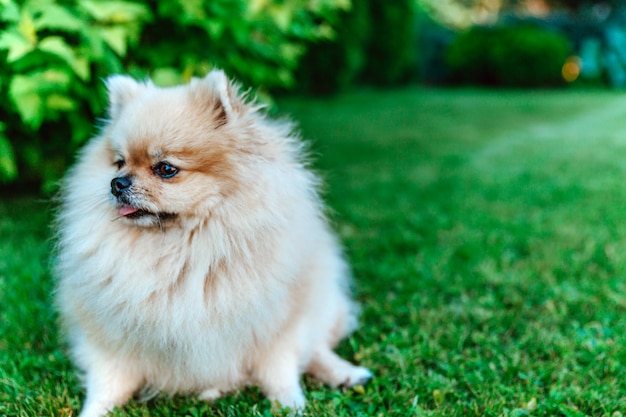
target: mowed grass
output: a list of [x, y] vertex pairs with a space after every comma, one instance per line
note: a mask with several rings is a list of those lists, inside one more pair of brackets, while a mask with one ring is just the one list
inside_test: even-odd
[[[338, 348], [342, 356], [371, 368], [377, 376], [364, 390], [336, 391], [305, 377], [308, 416], [619, 416], [626, 413], [626, 96], [608, 92], [509, 92], [415, 89], [390, 92], [363, 91], [330, 99], [290, 99], [281, 101], [280, 109], [300, 122], [304, 136], [312, 140], [317, 168], [326, 179], [326, 198], [332, 209], [331, 219], [342, 238], [355, 275], [355, 295], [362, 305], [361, 328]], [[41, 199], [3, 196], [0, 205], [0, 356], [0, 416], [75, 416], [83, 396], [57, 330], [51, 300], [53, 285], [48, 265], [50, 205]], [[182, 397], [157, 399], [144, 404], [131, 403], [115, 416], [271, 416], [271, 406], [254, 387], [209, 404]]]

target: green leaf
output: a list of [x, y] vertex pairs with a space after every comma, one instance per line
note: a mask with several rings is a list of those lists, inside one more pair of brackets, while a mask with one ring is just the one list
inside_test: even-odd
[[0, 123], [0, 182], [8, 182], [16, 178], [18, 173], [15, 156], [10, 142], [4, 133], [4, 125]]
[[283, 85], [290, 87], [294, 84], [295, 80], [294, 81], [294, 76], [292, 72], [284, 68], [280, 68], [276, 73], [277, 78], [280, 80]]
[[166, 68], [158, 68], [151, 72], [151, 79], [156, 85], [161, 86], [171, 86], [181, 84], [184, 80], [179, 69], [168, 67]]
[[13, 62], [24, 56], [35, 48], [35, 44], [25, 37], [20, 31], [15, 28], [12, 28], [8, 30], [0, 33], [0, 49], [8, 49], [7, 62]]
[[127, 32], [121, 27], [112, 27], [108, 28], [102, 28], [101, 33], [102, 37], [106, 43], [110, 46], [113, 51], [120, 56], [124, 56], [126, 52], [127, 42], [126, 43]]
[[84, 57], [78, 58], [74, 50], [65, 42], [63, 38], [56, 36], [51, 36], [46, 38], [45, 38], [39, 43], [38, 48], [41, 50], [54, 55], [58, 57], [69, 65], [76, 74], [83, 80], [87, 80], [90, 74], [87, 60]]
[[249, 17], [254, 16], [261, 13], [262, 12], [267, 8], [269, 1], [267, 0], [250, 0], [249, 2], [248, 0], [247, 8], [246, 12]]
[[27, 76], [17, 75], [13, 77], [9, 89], [9, 95], [14, 103], [23, 122], [36, 130], [40, 126], [43, 120], [45, 111], [43, 100], [38, 93], [38, 85], [37, 80]]
[[48, 88], [66, 88], [71, 81], [71, 77], [67, 72], [57, 68], [52, 68], [36, 74], [34, 76], [35, 79], [40, 80], [41, 84]]
[[106, 48], [105, 43], [100, 33], [100, 29], [95, 27], [89, 26], [84, 32], [85, 41], [83, 43], [80, 55], [89, 57], [93, 60], [100, 60], [104, 57]]
[[48, 29], [58, 30], [71, 33], [80, 31], [86, 24], [86, 22], [70, 12], [69, 10], [62, 6], [52, 3], [39, 4], [41, 5], [35, 10], [39, 16], [34, 19], [34, 24], [37, 30]]
[[179, 6], [182, 10], [178, 11], [178, 7], [175, 11], [182, 14], [184, 21], [189, 22], [200, 22], [206, 19], [207, 15], [203, 6], [204, 0], [188, 0], [181, 2], [177, 2]]
[[294, 13], [294, 10], [286, 4], [278, 5], [280, 4], [275, 4], [268, 9], [269, 15], [280, 30], [284, 32], [288, 29], [292, 22]]
[[55, 93], [50, 95], [46, 99], [46, 106], [51, 109], [62, 111], [68, 111], [73, 110], [77, 107], [76, 102], [69, 97], [65, 95]]
[[315, 37], [319, 39], [328, 40], [334, 39], [335, 35], [336, 35], [335, 31], [331, 25], [327, 23], [323, 23], [319, 25], [318, 25], [313, 32]]
[[28, 13], [22, 9], [21, 18], [18, 25], [18, 29], [31, 44], [36, 44], [37, 40], [37, 31], [32, 18], [31, 14]]
[[114, 53], [112, 49], [107, 49], [104, 53], [104, 55], [101, 60], [100, 63], [105, 72], [110, 74], [113, 73], [119, 73], [124, 71], [124, 68], [119, 56]]
[[299, 57], [304, 53], [305, 49], [302, 45], [297, 44], [293, 43], [285, 43], [279, 46], [281, 57], [285, 59], [286, 61], [295, 65]]
[[147, 6], [136, 3], [121, 1], [106, 1], [106, 2], [90, 0], [83, 0], [78, 3], [87, 13], [97, 21], [102, 22], [117, 23], [134, 23], [151, 19], [151, 14]]
[[224, 32], [226, 26], [224, 22], [217, 19], [211, 19], [206, 21], [204, 25], [208, 32], [211, 38], [216, 39], [220, 38]]
[[20, 19], [20, 13], [19, 6], [14, 1], [10, 0], [0, 0], [0, 21], [11, 22], [18, 22]]
[[89, 61], [86, 57], [82, 56], [77, 56], [75, 62], [72, 66], [73, 70], [78, 77], [85, 81], [89, 81], [91, 74], [91, 70], [89, 65]]
[[69, 64], [75, 60], [75, 56], [74, 52], [70, 46], [64, 41], [64, 39], [58, 36], [50, 36], [41, 40], [38, 45], [39, 49], [52, 54], [56, 55], [65, 61]]
[[33, 93], [14, 94], [12, 98], [24, 123], [28, 125], [34, 129], [38, 129], [43, 121], [45, 109], [44, 108], [43, 101], [39, 95], [33, 92]]

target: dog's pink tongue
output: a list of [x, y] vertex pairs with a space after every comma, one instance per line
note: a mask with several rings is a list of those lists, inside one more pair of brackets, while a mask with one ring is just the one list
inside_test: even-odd
[[139, 209], [134, 207], [128, 206], [123, 206], [119, 208], [118, 213], [118, 214], [122, 216], [126, 216], [134, 213], [138, 211], [139, 211]]

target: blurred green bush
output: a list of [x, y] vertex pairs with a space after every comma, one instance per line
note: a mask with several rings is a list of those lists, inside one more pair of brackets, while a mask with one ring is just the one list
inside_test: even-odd
[[394, 85], [409, 81], [415, 71], [416, 39], [416, 23], [415, 0], [369, 0], [370, 6], [371, 31], [366, 51], [368, 58], [363, 76], [365, 82], [372, 84], [385, 86]]
[[365, 46], [370, 35], [370, 24], [369, 9], [367, 1], [354, 0], [349, 10], [342, 11], [337, 18], [336, 29], [336, 36], [332, 39], [327, 39], [316, 42], [311, 45], [300, 62], [296, 74], [298, 81], [296, 90], [300, 92], [323, 95], [345, 90], [350, 86], [354, 84], [366, 63], [366, 55]]
[[401, 84], [410, 80], [416, 71], [416, 5], [414, 0], [353, 0], [351, 8], [340, 13], [336, 25], [337, 36], [331, 39], [324, 39], [312, 45], [301, 62], [297, 74], [299, 91], [316, 94], [330, 94], [345, 90], [356, 83], [385, 86]]
[[476, 84], [494, 86], [525, 87], [551, 87], [563, 85], [562, 66], [572, 51], [568, 39], [561, 33], [534, 26], [520, 26], [486, 27], [474, 27], [459, 35], [449, 47], [446, 58], [453, 81], [466, 84]]
[[350, 0], [320, 0], [305, 2], [298, 0], [198, 0], [192, 1], [160, 0], [137, 1], [127, 0], [0, 0], [0, 142], [0, 182], [38, 183], [50, 191], [80, 145], [94, 133], [93, 119], [102, 116], [105, 90], [101, 79], [112, 73], [127, 72], [140, 77], [150, 76], [157, 84], [168, 85], [186, 81], [195, 75], [202, 75], [213, 66], [221, 67], [247, 85], [288, 88], [294, 84], [294, 71], [309, 41], [333, 37], [332, 22], [339, 10], [350, 8]]

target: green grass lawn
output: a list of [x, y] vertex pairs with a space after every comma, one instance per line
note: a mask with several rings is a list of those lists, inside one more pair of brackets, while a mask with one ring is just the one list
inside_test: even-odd
[[[327, 180], [326, 197], [334, 211], [333, 220], [347, 248], [356, 281], [356, 296], [363, 305], [362, 327], [339, 348], [342, 355], [371, 368], [377, 376], [363, 391], [337, 392], [305, 378], [308, 402], [306, 416], [622, 416], [626, 409], [626, 96], [605, 92], [497, 92], [493, 91], [408, 89], [394, 92], [359, 92], [332, 99], [281, 100], [281, 110], [300, 122], [305, 137], [312, 139], [318, 167]], [[50, 300], [53, 286], [48, 266], [50, 207], [43, 199], [2, 197], [0, 205], [0, 369], [0, 416], [75, 416], [83, 395], [57, 332]], [[186, 398], [161, 398], [145, 404], [130, 404], [116, 416], [271, 416], [270, 405], [256, 389], [249, 389], [208, 405]]]

